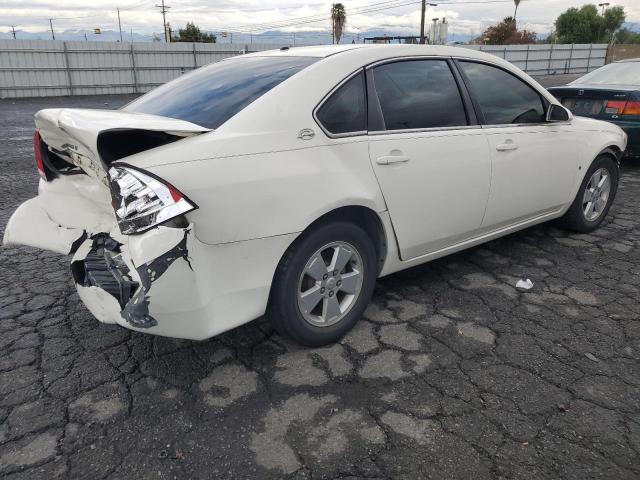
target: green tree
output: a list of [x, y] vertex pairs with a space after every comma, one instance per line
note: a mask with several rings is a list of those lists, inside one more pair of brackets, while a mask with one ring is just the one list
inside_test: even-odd
[[608, 43], [614, 34], [620, 27], [626, 18], [622, 7], [613, 7], [606, 10], [603, 15], [599, 15], [596, 5], [590, 5], [585, 5], [579, 9], [574, 7], [570, 8], [561, 14], [555, 21], [555, 26], [557, 41], [561, 43]]
[[340, 3], [332, 4], [331, 11], [332, 31], [333, 43], [339, 43], [345, 28], [346, 24], [346, 11], [344, 5]]
[[187, 22], [185, 29], [179, 29], [178, 36], [174, 36], [172, 40], [174, 42], [188, 42], [211, 43], [216, 43], [216, 36], [205, 32], [201, 32], [200, 28], [191, 22]]
[[531, 44], [536, 42], [536, 33], [525, 30], [518, 31], [514, 17], [505, 17], [503, 21], [496, 25], [488, 27], [480, 36], [473, 41], [473, 43], [480, 44], [502, 45], [517, 44]]

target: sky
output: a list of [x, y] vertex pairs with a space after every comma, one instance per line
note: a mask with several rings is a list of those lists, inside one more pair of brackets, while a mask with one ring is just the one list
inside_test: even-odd
[[[288, 32], [305, 31], [330, 31], [329, 13], [331, 2], [311, 0], [307, 3], [296, 0], [164, 0], [168, 8], [167, 19], [175, 30], [191, 20], [204, 30], [216, 32], [228, 31], [257, 33], [276, 30]], [[49, 18], [53, 18], [54, 28], [59, 31], [100, 28], [105, 31], [118, 29], [116, 8], [120, 8], [120, 13], [123, 30], [143, 34], [162, 33], [162, 15], [156, 6], [161, 0], [0, 0], [0, 32], [7, 32], [13, 24], [18, 31], [39, 32], [49, 30]], [[347, 32], [354, 34], [371, 30], [384, 30], [414, 34], [420, 30], [420, 0], [342, 0], [347, 12]], [[450, 34], [477, 35], [485, 28], [514, 13], [513, 0], [430, 0], [438, 6], [428, 6], [426, 16], [428, 24], [432, 18], [448, 18]], [[576, 0], [522, 0], [517, 13], [518, 26], [544, 35], [551, 30], [556, 17], [568, 8], [595, 2]], [[640, 0], [609, 0], [610, 4], [624, 7], [628, 22], [640, 23]]]

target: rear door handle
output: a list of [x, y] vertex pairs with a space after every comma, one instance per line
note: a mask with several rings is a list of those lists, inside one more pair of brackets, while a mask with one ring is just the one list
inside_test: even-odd
[[508, 139], [505, 143], [497, 145], [496, 148], [497, 151], [507, 151], [516, 150], [519, 148], [518, 145], [509, 140]]
[[403, 155], [389, 155], [385, 156], [377, 157], [376, 162], [381, 165], [386, 165], [400, 163], [405, 163], [409, 161], [410, 157]]

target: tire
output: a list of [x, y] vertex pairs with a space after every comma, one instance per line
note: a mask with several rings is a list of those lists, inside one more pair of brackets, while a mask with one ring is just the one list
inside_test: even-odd
[[[378, 261], [374, 244], [366, 232], [357, 225], [342, 221], [336, 221], [315, 227], [298, 238], [285, 254], [278, 265], [272, 286], [267, 315], [277, 331], [303, 345], [315, 347], [335, 342], [348, 332], [361, 317], [372, 296], [378, 272]], [[341, 266], [344, 261], [346, 265], [337, 273], [331, 266]]]
[[[601, 155], [596, 158], [587, 171], [574, 200], [571, 206], [565, 214], [560, 220], [561, 225], [570, 230], [581, 233], [587, 233], [596, 229], [606, 217], [615, 197], [617, 191], [619, 179], [619, 170], [617, 162], [608, 155]], [[608, 183], [609, 187], [606, 199], [603, 201], [604, 186], [600, 189], [593, 190], [594, 183], [592, 181], [596, 172], [605, 173], [608, 175]], [[592, 195], [597, 194], [598, 196], [596, 202], [592, 202], [592, 210], [589, 209], [587, 193], [588, 188]], [[593, 205], [599, 205], [598, 209]], [[599, 180], [602, 181], [602, 175]]]

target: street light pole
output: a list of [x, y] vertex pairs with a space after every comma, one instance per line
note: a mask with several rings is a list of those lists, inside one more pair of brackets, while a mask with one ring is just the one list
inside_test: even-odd
[[604, 16], [605, 9], [611, 4], [607, 2], [605, 3], [601, 3], [597, 5], [600, 7], [602, 7], [602, 16]]
[[[599, 5], [597, 6], [602, 7], [602, 15], [604, 21], [604, 15], [606, 7], [610, 5], [609, 1], [604, 3], [597, 4]], [[602, 23], [599, 24], [598, 32], [598, 36], [596, 40], [599, 41], [600, 41], [600, 39]]]

